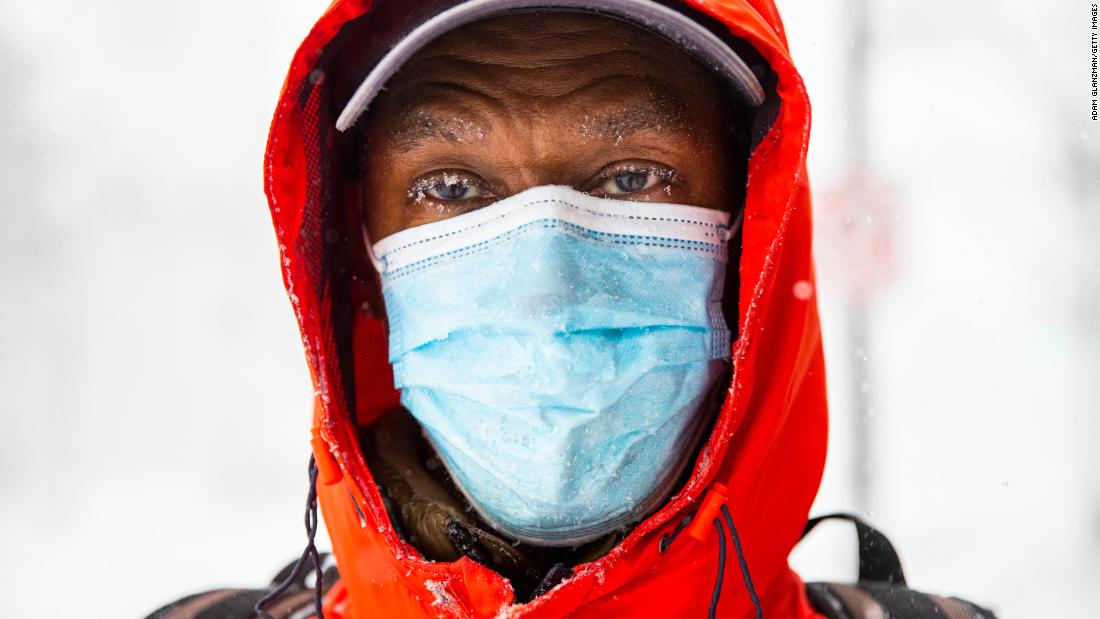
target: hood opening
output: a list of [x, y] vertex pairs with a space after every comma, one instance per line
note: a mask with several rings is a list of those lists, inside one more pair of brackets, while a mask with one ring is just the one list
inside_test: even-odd
[[[794, 609], [803, 595], [785, 559], [801, 530], [820, 479], [825, 441], [824, 376], [815, 301], [785, 295], [794, 283], [811, 282], [809, 194], [804, 170], [810, 113], [804, 87], [790, 60], [776, 10], [769, 0], [729, 0], [722, 2], [665, 3], [711, 27], [744, 58], [764, 86], [767, 100], [750, 115], [745, 225], [730, 242], [740, 267], [727, 269], [725, 311], [733, 336], [733, 375], [725, 402], [688, 473], [686, 485], [607, 555], [526, 607], [570, 612], [630, 583], [667, 582], [677, 574], [714, 574], [709, 560], [685, 550], [660, 557], [661, 564], [678, 567], [652, 571], [657, 538], [715, 479], [730, 487], [730, 504], [766, 608]], [[273, 121], [265, 166], [265, 185], [280, 246], [284, 279], [299, 324], [318, 399], [313, 419], [344, 477], [318, 491], [348, 596], [360, 610], [382, 608], [370, 600], [377, 587], [392, 587], [391, 604], [418, 604], [444, 581], [450, 597], [490, 617], [513, 599], [507, 585], [466, 561], [430, 563], [395, 533], [356, 434], [399, 404], [399, 393], [394, 389], [375, 275], [361, 242], [353, 198], [359, 134], [335, 131], [335, 119], [366, 68], [352, 61], [355, 47], [376, 45], [387, 25], [386, 11], [417, 10], [408, 3], [337, 0], [314, 28], [294, 59]], [[695, 608], [694, 601], [668, 598], [659, 603], [670, 609]], [[739, 604], [737, 594], [726, 593], [722, 605]]]
[[[393, 35], [386, 29], [396, 21], [407, 19], [408, 7], [383, 2], [380, 15], [373, 12], [348, 22], [319, 54], [299, 95], [307, 120], [306, 163], [310, 181], [296, 251], [310, 264], [311, 280], [323, 282], [326, 313], [317, 317], [330, 328], [333, 355], [326, 357], [324, 374], [340, 377], [340, 384], [328, 384], [330, 423], [344, 423], [336, 416], [346, 410], [355, 441], [343, 446], [349, 457], [370, 461], [361, 444], [365, 429], [401, 405], [387, 358], [384, 311], [378, 276], [371, 264], [361, 233], [362, 218], [357, 194], [365, 122], [343, 132], [335, 131], [335, 119], [368, 68], [360, 59], [369, 54], [363, 50], [379, 38]], [[763, 58], [750, 44], [734, 37], [718, 22], [695, 12], [695, 17], [718, 35], [743, 58], [765, 88], [765, 103], [753, 109], [743, 104], [733, 84], [723, 83], [723, 94], [733, 110], [736, 155], [732, 181], [747, 185], [749, 156], [767, 134], [778, 115], [779, 101], [775, 87], [777, 77]], [[738, 229], [730, 242], [730, 266], [726, 271], [723, 311], [736, 343], [739, 321], [740, 268], [742, 230]], [[705, 424], [701, 439], [691, 447], [696, 456], [711, 432], [719, 407]], [[402, 528], [392, 504], [384, 510], [398, 534], [416, 548]], [[681, 489], [694, 472], [694, 456], [675, 487]], [[546, 553], [568, 563], [568, 553]], [[375, 482], [379, 481], [374, 466], [368, 464]], [[744, 208], [744, 203], [734, 206], [735, 215]], [[593, 556], [591, 552], [580, 552], [578, 558]]]

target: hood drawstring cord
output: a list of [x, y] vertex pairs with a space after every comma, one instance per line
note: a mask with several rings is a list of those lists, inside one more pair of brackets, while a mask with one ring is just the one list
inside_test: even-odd
[[662, 535], [659, 542], [658, 549], [659, 553], [663, 554], [684, 529], [686, 527], [691, 523], [692, 519], [697, 511], [693, 511], [685, 517], [671, 533]]
[[708, 619], [715, 619], [718, 605], [720, 598], [724, 576], [726, 555], [726, 548], [725, 535], [720, 518], [715, 518], [713, 522], [718, 534], [718, 567], [715, 584], [708, 613]]
[[[682, 531], [690, 525], [696, 516], [703, 518], [720, 509], [721, 517], [715, 514], [712, 523], [718, 534], [718, 568], [710, 606], [708, 612], [708, 619], [715, 619], [720, 598], [724, 576], [726, 557], [726, 545], [725, 532], [728, 528], [739, 563], [744, 585], [755, 609], [755, 619], [763, 619], [762, 606], [753, 583], [744, 554], [741, 542], [729, 510], [725, 502], [725, 488], [723, 487], [709, 494], [700, 509], [686, 516], [671, 533], [662, 535], [658, 547], [659, 553], [664, 554]], [[702, 534], [704, 521], [700, 520], [688, 530], [689, 536], [701, 541], [706, 537]]]
[[324, 619], [323, 610], [323, 597], [324, 577], [321, 558], [314, 542], [318, 529], [317, 482], [318, 470], [314, 456], [311, 453], [308, 470], [310, 482], [305, 514], [305, 524], [307, 535], [307, 545], [291, 571], [281, 583], [256, 602], [253, 610], [262, 619], [275, 619], [263, 609], [268, 604], [281, 596], [293, 585], [298, 582], [299, 576], [306, 564], [307, 559], [312, 561], [315, 576], [314, 591], [315, 619]]
[[[756, 619], [763, 619], [762, 607], [751, 578], [740, 540], [727, 505], [721, 504], [721, 510], [733, 542], [738, 559], [743, 580], [748, 594], [754, 606]], [[720, 526], [719, 525], [720, 545], [720, 554], [725, 554], [721, 547], [724, 543]], [[717, 601], [717, 595], [713, 603], [716, 607]], [[720, 571], [723, 561], [720, 557]]]

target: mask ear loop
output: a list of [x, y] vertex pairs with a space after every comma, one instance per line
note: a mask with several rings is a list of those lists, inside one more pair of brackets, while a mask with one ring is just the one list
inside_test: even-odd
[[361, 233], [362, 239], [365, 245], [366, 252], [377, 273], [382, 274], [384, 270], [384, 264], [375, 251], [374, 246], [370, 239], [366, 224], [364, 221], [361, 225]]
[[722, 235], [723, 242], [727, 242], [735, 236], [741, 228], [743, 221], [745, 211], [744, 207], [739, 211], [737, 216]]

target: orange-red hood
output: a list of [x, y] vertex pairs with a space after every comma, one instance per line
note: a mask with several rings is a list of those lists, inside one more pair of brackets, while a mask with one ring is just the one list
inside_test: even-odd
[[[696, 0], [685, 3], [719, 20], [758, 51], [777, 76], [778, 116], [751, 156], [740, 267], [739, 337], [732, 347], [733, 375], [728, 395], [686, 486], [602, 559], [578, 566], [573, 576], [528, 604], [515, 605], [510, 584], [501, 575], [467, 558], [452, 563], [428, 561], [396, 534], [357, 443], [356, 430], [396, 403], [382, 323], [364, 309], [349, 251], [347, 214], [338, 181], [340, 138], [333, 129], [335, 113], [325, 68], [342, 44], [341, 30], [353, 20], [370, 19], [370, 0], [336, 0], [314, 27], [294, 57], [272, 123], [265, 163], [265, 187], [279, 244], [285, 285], [297, 316], [316, 391], [314, 448], [320, 464], [319, 498], [342, 578], [326, 599], [326, 617], [512, 617], [705, 616], [718, 566], [716, 532], [700, 542], [683, 535], [664, 553], [658, 551], [659, 539], [698, 506], [715, 482], [728, 487], [728, 501], [766, 617], [813, 617], [799, 579], [787, 566], [787, 556], [799, 538], [819, 484], [824, 461], [827, 424], [824, 371], [811, 256], [811, 212], [805, 164], [811, 113], [804, 86], [789, 56], [782, 25], [772, 0]], [[734, 562], [728, 561], [718, 616], [736, 618], [752, 616], [752, 606]]]

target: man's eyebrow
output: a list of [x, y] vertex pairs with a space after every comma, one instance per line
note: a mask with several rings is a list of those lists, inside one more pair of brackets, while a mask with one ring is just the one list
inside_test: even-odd
[[[585, 115], [575, 130], [585, 139], [619, 142], [635, 133], [646, 131], [696, 134], [686, 112], [686, 107], [680, 98], [668, 93], [648, 93], [642, 97], [608, 110]], [[412, 105], [399, 113], [396, 122], [386, 131], [391, 142], [401, 153], [407, 153], [429, 140], [458, 144], [474, 143], [485, 138], [484, 131], [471, 115], [443, 114]]]
[[634, 134], [641, 131], [695, 133], [687, 118], [686, 107], [678, 97], [668, 94], [651, 93], [647, 96], [610, 111], [601, 112], [590, 115], [586, 114], [578, 129], [583, 138], [612, 141], [617, 143]]
[[480, 125], [466, 116], [446, 115], [428, 111], [420, 107], [413, 107], [402, 110], [393, 126], [386, 131], [393, 145], [402, 153], [406, 153], [414, 149], [423, 142], [429, 140], [443, 141], [453, 144], [473, 143], [485, 137]]

